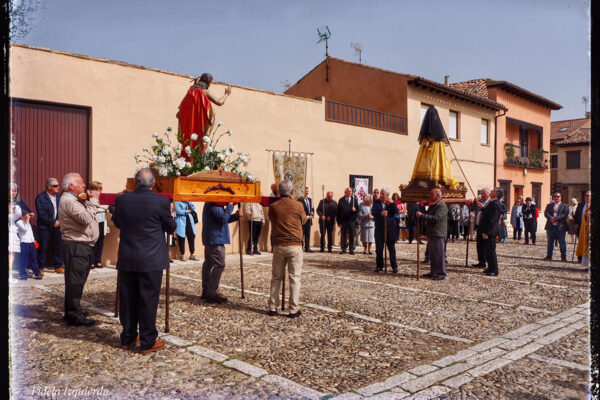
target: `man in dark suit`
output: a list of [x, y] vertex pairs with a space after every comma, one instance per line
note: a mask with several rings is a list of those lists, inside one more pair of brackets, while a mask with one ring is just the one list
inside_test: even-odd
[[168, 248], [164, 238], [165, 233], [173, 234], [177, 226], [171, 215], [169, 199], [150, 191], [154, 185], [154, 177], [150, 169], [144, 167], [135, 174], [136, 190], [118, 196], [115, 201], [115, 211], [112, 222], [120, 229], [120, 237], [117, 266], [120, 279], [119, 295], [120, 299], [120, 319], [123, 329], [120, 337], [122, 348], [131, 348], [135, 346], [139, 331], [140, 353], [145, 354], [158, 350], [164, 346], [164, 342], [157, 339], [156, 318], [163, 273], [169, 266]]
[[416, 217], [427, 223], [427, 249], [429, 254], [431, 269], [430, 273], [425, 274], [424, 276], [436, 280], [444, 280], [446, 277], [446, 250], [448, 226], [448, 208], [443, 199], [442, 191], [438, 188], [431, 189], [431, 198], [433, 202], [426, 212], [416, 211]]
[[[483, 241], [483, 253], [488, 267], [483, 272], [488, 276], [498, 276], [498, 267], [496, 251], [496, 237], [499, 231], [499, 224], [501, 213], [501, 206], [500, 201], [504, 194], [502, 189], [497, 188], [490, 192], [489, 202], [482, 209], [477, 231]], [[483, 191], [482, 198], [483, 200]]]
[[536, 205], [532, 201], [532, 197], [526, 197], [525, 203], [522, 207], [522, 211], [524, 223], [525, 231], [524, 238], [525, 236], [525, 244], [529, 244], [530, 236], [533, 246], [536, 242], [536, 233], [534, 229], [536, 220]]
[[479, 225], [483, 212], [486, 207], [492, 200], [490, 197], [491, 192], [489, 188], [483, 188], [481, 191], [481, 198], [474, 201], [474, 209], [476, 210], [475, 227], [477, 233], [476, 236], [476, 247], [477, 253], [478, 263], [471, 266], [476, 267], [486, 268], [485, 251], [485, 240], [483, 239], [481, 230], [479, 229]]
[[414, 238], [415, 233], [416, 221], [416, 211], [420, 211], [418, 203], [407, 203], [407, 209], [406, 224], [408, 231], [408, 240], [410, 245]]
[[333, 198], [333, 192], [328, 191], [325, 199], [322, 199], [319, 203], [317, 209], [317, 213], [319, 216], [319, 226], [321, 239], [320, 242], [320, 252], [325, 252], [325, 234], [327, 238], [328, 253], [332, 253], [333, 236], [332, 234], [337, 212], [337, 202]]
[[57, 178], [49, 178], [46, 182], [46, 190], [38, 195], [35, 200], [35, 205], [37, 213], [37, 220], [39, 236], [38, 264], [42, 273], [45, 266], [46, 255], [49, 242], [52, 241], [53, 247], [53, 265], [56, 273], [64, 273], [62, 266], [63, 261], [61, 254], [61, 235], [60, 226], [58, 218], [58, 210], [60, 197], [59, 190], [60, 186]]
[[547, 234], [548, 241], [547, 250], [547, 254], [544, 260], [552, 260], [554, 241], [558, 239], [561, 253], [561, 261], [567, 262], [566, 253], [566, 243], [565, 238], [568, 228], [567, 219], [569, 212], [569, 208], [567, 204], [561, 202], [561, 192], [555, 192], [552, 197], [553, 201], [547, 205], [544, 214], [547, 220], [545, 227]]
[[[589, 206], [591, 199], [591, 191], [587, 191], [585, 194], [584, 202], [580, 202], [577, 206], [574, 216], [574, 222], [577, 228], [577, 234], [578, 236], [581, 224], [582, 218], [586, 210]], [[580, 264], [582, 260], [582, 256], [578, 256], [578, 261]]]
[[304, 251], [311, 253], [312, 251], [310, 248], [310, 237], [312, 222], [314, 215], [314, 209], [312, 200], [309, 196], [309, 188], [305, 186], [304, 197], [298, 200], [303, 204], [303, 207], [307, 217], [307, 222], [302, 226], [303, 233]]
[[[398, 226], [396, 223], [396, 217], [399, 213], [397, 206], [389, 197], [390, 191], [386, 188], [381, 188], [379, 199], [374, 200], [371, 212], [375, 221], [375, 234], [376, 256], [376, 268], [375, 272], [382, 272], [384, 267], [384, 246], [387, 246], [392, 273], [398, 273], [398, 269], [395, 249], [396, 237], [398, 230]], [[387, 223], [387, 235], [385, 228]]]
[[[341, 250], [340, 254], [346, 254], [346, 248], [349, 247], [349, 253], [354, 254], [355, 245], [354, 240], [356, 232], [356, 223], [359, 206], [356, 198], [352, 195], [352, 191], [349, 187], [344, 190], [344, 197], [340, 198], [338, 202], [337, 215], [337, 222], [338, 226], [341, 230]], [[348, 234], [349, 243], [347, 245], [346, 234]]]

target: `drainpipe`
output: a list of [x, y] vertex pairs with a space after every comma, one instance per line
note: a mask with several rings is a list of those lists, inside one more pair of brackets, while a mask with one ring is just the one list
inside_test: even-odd
[[497, 166], [497, 124], [498, 118], [506, 115], [507, 111], [508, 110], [504, 110], [504, 113], [500, 115], [496, 115], [495, 118], [495, 125], [494, 146], [494, 160], [493, 177], [494, 175], [493, 187], [496, 187], [497, 177], [497, 170], [496, 172]]

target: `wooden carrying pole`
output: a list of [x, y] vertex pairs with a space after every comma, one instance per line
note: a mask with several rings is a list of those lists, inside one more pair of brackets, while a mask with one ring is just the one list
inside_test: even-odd
[[285, 276], [286, 268], [284, 265], [284, 272], [282, 282], [282, 292], [281, 309], [282, 311], [285, 310], [285, 288], [286, 278]]
[[[468, 267], [469, 251], [470, 233], [469, 231], [467, 235], [466, 250], [465, 267]], [[469, 229], [468, 225], [467, 227], [464, 227], [468, 230]]]
[[169, 333], [169, 314], [170, 292], [170, 266], [169, 266], [166, 271], [166, 282], [165, 293], [166, 295], [165, 300], [165, 333]]
[[[244, 283], [244, 275], [243, 254], [243, 250], [241, 232], [241, 220], [238, 219], [238, 236], [239, 250], [240, 260], [241, 292], [241, 298], [245, 298]], [[249, 223], [252, 224], [252, 222]]]
[[115, 318], [119, 317], [119, 300], [120, 280], [120, 272], [121, 271], [117, 270], [117, 280], [115, 298], [114, 312], [114, 316]]
[[384, 272], [387, 273], [387, 214], [384, 218], [384, 241], [383, 245], [384, 249]]
[[420, 219], [417, 219], [416, 228], [417, 248], [417, 280], [420, 280], [420, 243], [421, 239], [420, 228]]

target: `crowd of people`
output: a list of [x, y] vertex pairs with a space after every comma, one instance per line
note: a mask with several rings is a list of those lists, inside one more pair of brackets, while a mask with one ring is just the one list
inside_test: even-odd
[[[92, 181], [88, 188], [78, 173], [64, 175], [61, 185], [57, 178], [48, 178], [44, 191], [36, 197], [38, 243], [35, 238], [31, 220], [36, 214], [20, 199], [18, 185], [9, 186], [9, 254], [20, 279], [28, 279], [28, 269], [34, 279], [42, 279], [45, 266], [51, 264], [57, 273], [64, 273], [65, 284], [64, 321], [73, 326], [92, 326], [95, 322], [81, 306], [81, 299], [90, 269], [102, 267], [103, 236], [108, 233], [107, 212], [111, 212], [114, 225], [120, 229], [118, 256], [120, 321], [122, 325], [121, 345], [125, 350], [139, 345], [141, 353], [146, 354], [161, 349], [165, 343], [158, 339], [156, 317], [163, 272], [172, 262], [164, 235], [175, 237], [181, 254], [180, 259], [185, 260], [185, 243], [187, 238], [191, 260], [200, 260], [194, 255], [197, 217], [194, 203], [170, 200], [153, 192], [154, 174], [146, 167], [135, 174], [135, 190], [120, 194], [111, 208], [99, 203], [103, 183]], [[424, 261], [430, 263], [430, 272], [423, 275], [437, 281], [447, 278], [447, 242], [469, 237], [475, 231], [478, 262], [472, 267], [482, 267], [487, 276], [499, 276], [495, 243], [502, 240], [502, 226], [506, 218], [502, 189], [482, 189], [480, 197], [462, 204], [446, 204], [441, 189], [431, 189], [429, 202], [405, 203], [387, 188], [376, 189], [359, 200], [351, 188], [345, 188], [343, 197], [336, 201], [330, 190], [315, 208], [307, 187], [297, 200], [291, 181], [283, 181], [271, 187], [273, 197], [279, 197], [267, 207], [271, 226], [270, 239], [273, 253], [271, 286], [267, 313], [272, 316], [278, 315], [281, 287], [286, 276], [289, 280], [289, 318], [301, 316], [299, 306], [303, 253], [312, 252], [310, 244], [311, 225], [315, 216], [319, 224], [321, 252], [332, 252], [334, 226], [338, 226], [341, 236], [341, 254], [355, 254], [356, 247], [361, 241], [364, 254], [371, 254], [375, 243], [375, 272], [382, 272], [389, 262], [392, 273], [398, 273], [396, 243], [401, 240], [427, 242]], [[230, 244], [229, 224], [246, 216], [249, 232], [246, 254], [259, 255], [258, 242], [265, 220], [263, 208], [259, 203], [244, 203], [234, 212], [234, 204], [206, 202], [202, 211], [202, 243], [204, 247], [201, 299], [208, 303], [224, 304], [228, 300], [218, 290], [225, 263], [225, 245]], [[544, 212], [548, 242], [546, 259], [551, 261], [556, 241], [559, 247], [562, 261], [567, 261], [565, 236], [567, 232], [575, 236], [578, 261], [589, 267], [589, 226], [591, 219], [591, 192], [586, 192], [585, 201], [570, 207], [561, 201], [561, 193], [554, 193]], [[538, 208], [528, 196], [524, 202], [519, 197], [510, 212], [514, 243], [519, 243], [523, 229], [525, 244], [536, 242]]]

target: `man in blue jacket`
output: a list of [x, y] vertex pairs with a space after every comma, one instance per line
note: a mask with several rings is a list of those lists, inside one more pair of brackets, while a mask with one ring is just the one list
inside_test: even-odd
[[157, 339], [156, 318], [163, 273], [169, 266], [169, 258], [167, 245], [165, 241], [165, 233], [172, 234], [177, 226], [171, 215], [169, 199], [150, 191], [154, 185], [154, 177], [150, 169], [144, 167], [135, 174], [136, 190], [118, 196], [115, 201], [115, 210], [112, 220], [120, 230], [120, 237], [117, 266], [120, 279], [119, 293], [120, 297], [120, 319], [123, 329], [120, 337], [122, 348], [126, 349], [135, 346], [139, 328], [140, 353], [145, 354], [158, 350], [164, 346], [164, 342]]
[[[380, 195], [379, 199], [375, 200], [372, 207], [371, 212], [375, 219], [375, 233], [376, 255], [376, 268], [375, 272], [382, 272], [384, 265], [384, 246], [388, 247], [390, 263], [393, 273], [398, 273], [398, 268], [397, 264], [395, 247], [397, 228], [395, 216], [400, 213], [395, 203], [389, 200], [389, 189], [383, 187], [380, 191]], [[386, 220], [387, 218], [387, 237], [385, 234]]]
[[204, 247], [205, 260], [202, 269], [202, 294], [201, 298], [210, 303], [217, 303], [221, 304], [227, 302], [227, 298], [217, 293], [221, 276], [225, 266], [225, 244], [230, 244], [230, 236], [228, 224], [238, 220], [243, 214], [242, 209], [233, 214], [233, 203], [221, 204], [208, 202], [204, 205], [202, 217], [202, 240]]
[[45, 266], [46, 255], [49, 242], [52, 241], [53, 247], [55, 272], [60, 273], [64, 272], [62, 265], [63, 262], [61, 254], [61, 234], [58, 216], [58, 210], [60, 198], [59, 190], [60, 186], [57, 178], [49, 178], [46, 182], [46, 190], [38, 195], [35, 200], [35, 205], [37, 213], [37, 220], [39, 235], [38, 266], [42, 272]]

